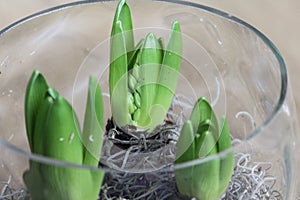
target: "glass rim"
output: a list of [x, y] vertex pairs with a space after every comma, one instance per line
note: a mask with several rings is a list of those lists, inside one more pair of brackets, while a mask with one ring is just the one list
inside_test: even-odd
[[[247, 141], [253, 138], [263, 131], [265, 127], [269, 125], [279, 112], [285, 100], [287, 93], [288, 83], [288, 79], [286, 66], [284, 60], [279, 51], [272, 41], [268, 38], [261, 32], [253, 26], [246, 22], [236, 17], [225, 12], [208, 6], [182, 0], [154, 0], [151, 2], [163, 2], [191, 7], [205, 11], [209, 13], [231, 21], [244, 26], [255, 33], [270, 49], [276, 58], [278, 62], [280, 70], [281, 83], [280, 94], [279, 99], [271, 114], [266, 118], [262, 124], [254, 129], [243, 141]], [[61, 10], [70, 8], [75, 6], [86, 5], [102, 2], [117, 2], [114, 0], [83, 0], [64, 4], [52, 7], [35, 13], [14, 22], [6, 27], [0, 31], [0, 37], [7, 32], [24, 23], [33, 19], [56, 12]], [[57, 160], [39, 155], [28, 152], [21, 149], [5, 140], [0, 139], [0, 145], [3, 146], [16, 153], [31, 160], [38, 161], [45, 164], [52, 164], [56, 165], [94, 170], [99, 170], [110, 171], [106, 169], [101, 169], [89, 166], [85, 166]], [[224, 156], [233, 150], [238, 145], [234, 146], [227, 150], [204, 159], [203, 158], [195, 160], [197, 164], [211, 160], [217, 157]], [[182, 164], [183, 166], [179, 165], [179, 168], [184, 168], [185, 164], [188, 168], [188, 166], [193, 165], [194, 161], [190, 161]], [[199, 160], [204, 160], [202, 162]]]

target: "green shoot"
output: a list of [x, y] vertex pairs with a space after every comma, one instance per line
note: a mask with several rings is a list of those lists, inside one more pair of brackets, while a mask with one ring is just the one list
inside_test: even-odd
[[134, 49], [132, 24], [131, 19], [131, 12], [125, 0], [121, 0], [118, 4], [113, 24], [111, 38], [111, 47], [109, 85], [110, 89], [112, 115], [115, 124], [120, 127], [127, 125], [134, 125], [145, 130], [152, 130], [163, 122], [172, 102], [175, 92], [177, 84], [181, 62], [182, 46], [181, 30], [178, 22], [176, 21], [173, 23], [171, 35], [165, 50], [162, 38], [157, 39], [153, 33], [149, 33], [146, 38], [141, 40]]
[[[221, 131], [219, 133], [219, 129], [217, 120], [213, 110], [205, 98], [200, 98], [197, 102], [192, 112], [190, 119], [183, 126], [177, 145], [175, 165], [191, 161], [205, 158], [231, 148], [231, 139], [229, 129], [225, 118], [222, 119]], [[220, 157], [198, 164], [184, 168], [175, 170], [176, 183], [180, 193], [184, 195], [202, 200], [216, 200], [224, 193], [228, 185], [232, 175], [234, 167], [234, 156], [233, 152], [229, 152], [224, 157]]]
[[[94, 78], [90, 79], [86, 113], [83, 133], [82, 137], [77, 118], [70, 104], [53, 89], [49, 87], [44, 77], [38, 71], [34, 71], [27, 88], [25, 103], [25, 113], [27, 134], [30, 147], [32, 153], [55, 159], [80, 165], [89, 165], [97, 168], [102, 146], [103, 128], [103, 106], [100, 88]], [[30, 168], [23, 175], [24, 181], [31, 195], [33, 200], [46, 199], [44, 200], [56, 199], [60, 200], [69, 199], [97, 199], [102, 182], [104, 172], [84, 170], [67, 167], [61, 167], [53, 165], [42, 164], [35, 161], [30, 161]], [[87, 138], [93, 138], [93, 142], [87, 140]]]

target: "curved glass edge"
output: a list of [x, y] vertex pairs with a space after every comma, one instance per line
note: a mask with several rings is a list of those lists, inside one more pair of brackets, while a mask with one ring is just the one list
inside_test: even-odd
[[[280, 69], [281, 75], [281, 90], [279, 99], [271, 115], [266, 119], [262, 125], [256, 128], [250, 135], [246, 137], [246, 141], [252, 139], [262, 131], [276, 116], [280, 110], [285, 100], [287, 93], [288, 83], [288, 79], [286, 66], [284, 60], [279, 51], [272, 41], [269, 39], [261, 32], [253, 26], [242, 20], [225, 12], [219, 10], [208, 6], [202, 5], [196, 3], [179, 0], [152, 0], [155, 2], [163, 2], [177, 4], [196, 8], [201, 9], [215, 15], [219, 16], [237, 23], [242, 25], [248, 28], [257, 34], [257, 36], [261, 38], [274, 54], [278, 61]], [[0, 36], [4, 34], [15, 27], [35, 18], [54, 12], [74, 6], [77, 6], [102, 2], [116, 2], [113, 0], [83, 0], [85, 1], [80, 1], [64, 4], [50, 8], [44, 10], [28, 16], [17, 21], [8, 26], [0, 31]], [[65, 162], [48, 158], [43, 156], [37, 155], [32, 154], [24, 151], [13, 145], [5, 141], [0, 139], [0, 144], [16, 152], [21, 155], [28, 157], [30, 159], [43, 162], [47, 164], [54, 164], [53, 161], [58, 165], [63, 166], [67, 166], [79, 168], [84, 168], [92, 170], [99, 170], [99, 168], [92, 167], [79, 165]], [[217, 156], [211, 156], [207, 157], [207, 161], [213, 159], [218, 156], [222, 154], [226, 155], [230, 151], [232, 151], [234, 147], [215, 155]], [[193, 161], [185, 163], [183, 166], [178, 166], [178, 168], [182, 168], [195, 164]], [[199, 165], [201, 162], [196, 161]], [[101, 169], [107, 171], [107, 169]]]
[[270, 39], [269, 39], [261, 32], [253, 26], [242, 20], [225, 12], [221, 11], [217, 9], [202, 5], [196, 3], [179, 0], [169, 1], [171, 0], [156, 0], [154, 1], [163, 2], [174, 3], [184, 5], [201, 9], [205, 10], [212, 14], [217, 15], [242, 25], [248, 28], [254, 32], [257, 36], [261, 38], [274, 54], [278, 61], [280, 69], [281, 75], [281, 90], [279, 99], [271, 115], [265, 120], [263, 124], [255, 129], [250, 135], [246, 137], [246, 141], [251, 139], [257, 135], [268, 125], [277, 114], [285, 101], [286, 95], [287, 95], [288, 81], [288, 76], [285, 62], [278, 49]]
[[99, 2], [112, 2], [115, 0], [84, 0], [82, 1], [78, 1], [60, 5], [43, 10], [28, 16], [16, 21], [16, 22], [13, 23], [4, 28], [5, 29], [0, 30], [0, 36], [19, 25], [24, 23], [37, 17], [38, 17], [54, 12], [64, 9], [74, 6], [78, 6], [84, 4], [91, 4]]
[[28, 158], [28, 159], [32, 161], [36, 161], [39, 163], [48, 165], [53, 166], [63, 167], [72, 168], [89, 170], [94, 171], [102, 170], [107, 171], [114, 171], [111, 169], [97, 168], [92, 166], [82, 165], [77, 164], [63, 161], [51, 158], [46, 157], [41, 155], [36, 154], [27, 152], [4, 140], [0, 139], [0, 146], [2, 146], [9, 150], [10, 151], [12, 151], [22, 157]]
[[50, 166], [54, 166], [61, 167], [77, 169], [94, 171], [115, 172], [138, 173], [144, 173], [156, 171], [157, 172], [171, 172], [175, 170], [182, 169], [190, 167], [211, 161], [215, 159], [221, 159], [227, 156], [227, 154], [232, 152], [234, 148], [230, 148], [217, 154], [212, 155], [204, 158], [201, 158], [183, 163], [177, 164], [170, 163], [165, 165], [160, 168], [156, 169], [155, 168], [151, 169], [148, 168], [136, 170], [136, 169], [131, 170], [125, 169], [116, 169], [108, 167], [102, 167], [98, 166], [98, 167], [77, 164], [64, 161], [47, 157], [41, 155], [28, 152], [27, 152], [4, 140], [0, 139], [0, 146], [4, 146], [7, 150], [12, 151], [18, 155], [22, 157], [26, 158], [31, 161], [35, 161], [41, 164], [45, 164]]

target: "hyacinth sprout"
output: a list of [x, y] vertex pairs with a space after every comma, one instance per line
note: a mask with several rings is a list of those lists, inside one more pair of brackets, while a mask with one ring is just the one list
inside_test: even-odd
[[110, 96], [112, 113], [114, 122], [118, 127], [122, 127], [126, 125], [134, 125], [145, 130], [152, 130], [163, 122], [171, 104], [177, 85], [181, 62], [182, 46], [182, 42], [180, 26], [176, 20], [173, 24], [172, 29], [168, 44], [164, 50], [163, 38], [157, 39], [153, 33], [149, 33], [145, 39], [141, 39], [135, 46], [134, 41], [134, 37], [132, 27], [131, 12], [125, 0], [121, 0], [118, 5], [114, 19], [111, 34], [111, 45], [109, 79]]
[[[86, 110], [83, 129], [81, 133], [75, 112], [67, 100], [60, 96], [53, 88], [49, 87], [44, 77], [39, 71], [34, 71], [28, 84], [25, 99], [25, 115], [27, 136], [31, 152], [42, 156], [79, 165], [87, 165], [93, 167], [97, 167], [99, 161], [103, 138], [103, 104], [101, 91], [95, 78], [90, 77]], [[44, 164], [31, 160], [29, 169], [23, 175], [24, 181], [30, 193], [33, 200], [68, 199], [76, 200], [89, 199], [97, 199], [102, 182], [104, 172], [100, 171], [94, 171]], [[93, 137], [93, 141], [89, 140]]]
[[[175, 164], [180, 164], [195, 160], [203, 159], [209, 156], [212, 156], [231, 148], [231, 138], [226, 119], [223, 116], [221, 128], [219, 126], [216, 116], [211, 106], [205, 98], [200, 98], [196, 103], [191, 114], [190, 119], [184, 123], [177, 145], [176, 158]], [[227, 188], [233, 172], [235, 163], [234, 158], [234, 153], [231, 151], [222, 157], [217, 157], [199, 164], [192, 165], [192, 166], [180, 169], [175, 169], [176, 183], [180, 193], [190, 197], [195, 197], [200, 200], [215, 200], [220, 198]]]

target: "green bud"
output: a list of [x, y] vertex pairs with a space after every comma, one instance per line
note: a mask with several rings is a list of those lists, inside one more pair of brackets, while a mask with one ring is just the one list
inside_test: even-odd
[[129, 113], [127, 114], [133, 114], [135, 110], [134, 105], [135, 107], [134, 102], [134, 97], [133, 96], [129, 91], [127, 95], [128, 101], [128, 107]]
[[[129, 113], [128, 114], [130, 115], [134, 113], [135, 109], [135, 108], [134, 104], [130, 103], [128, 103], [128, 107]], [[130, 117], [130, 119], [131, 119], [131, 118]]]
[[135, 77], [131, 74], [129, 74], [128, 77], [128, 84], [130, 91], [134, 92], [135, 90], [136, 84], [137, 86], [137, 81]]
[[134, 102], [137, 107], [140, 108], [141, 104], [140, 100], [141, 102], [141, 100], [140, 96], [138, 92], [135, 92], [134, 95]]
[[140, 55], [140, 65], [141, 63], [140, 70], [141, 102], [140, 108], [141, 110], [141, 115], [138, 122], [139, 125], [144, 128], [148, 128], [150, 126], [154, 128], [156, 126], [150, 123], [151, 119], [150, 114], [154, 101], [156, 94], [156, 84], [158, 80], [162, 58], [162, 50], [159, 43], [157, 39], [153, 33], [149, 33], [146, 38], [142, 49]]
[[132, 74], [135, 78], [137, 81], [139, 78], [139, 66], [136, 64], [135, 64], [132, 70]]
[[[182, 39], [180, 26], [178, 21], [175, 21], [173, 24], [171, 33], [166, 49], [161, 51], [163, 57], [161, 67], [159, 73], [159, 77], [157, 81], [156, 88], [155, 97], [153, 105], [159, 105], [157, 109], [153, 109], [153, 112], [150, 113], [150, 118], [156, 121], [151, 125], [150, 129], [154, 128], [156, 125], [163, 122], [172, 102], [176, 89], [178, 80], [181, 63], [182, 57]], [[164, 48], [162, 43], [163, 43], [161, 38], [159, 41], [161, 48]]]
[[132, 116], [129, 112], [128, 114], [128, 121], [131, 122], [132, 122]]
[[139, 120], [141, 113], [141, 111], [138, 107], [137, 111], [136, 109], [133, 115], [133, 119], [134, 121], [138, 121], [138, 118]]

